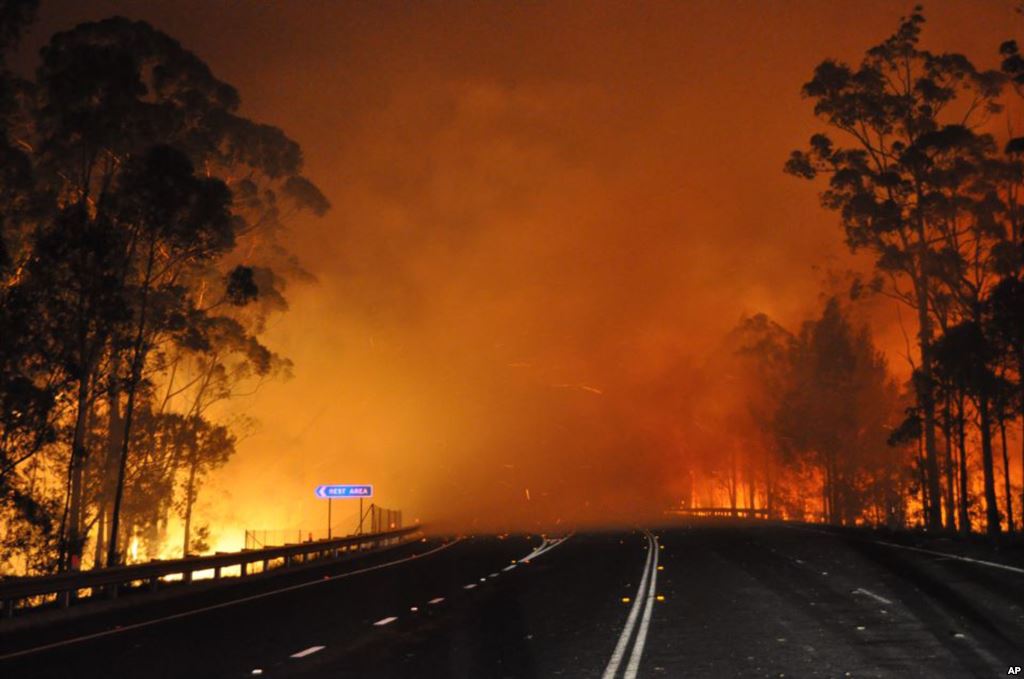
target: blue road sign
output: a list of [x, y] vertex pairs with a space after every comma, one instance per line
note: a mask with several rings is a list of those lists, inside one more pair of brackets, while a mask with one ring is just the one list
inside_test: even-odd
[[368, 498], [373, 496], [373, 485], [320, 485], [314, 490], [317, 497], [325, 499], [336, 498]]

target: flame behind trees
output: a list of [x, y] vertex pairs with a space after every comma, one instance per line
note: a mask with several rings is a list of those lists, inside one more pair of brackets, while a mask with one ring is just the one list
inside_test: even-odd
[[287, 375], [290, 364], [259, 342], [267, 315], [286, 308], [282, 289], [289, 278], [308, 276], [282, 246], [283, 223], [294, 209], [323, 214], [329, 206], [315, 186], [301, 176], [302, 156], [297, 145], [277, 129], [238, 116], [239, 95], [173, 39], [144, 23], [113, 17], [52, 36], [33, 83], [21, 83], [24, 94], [11, 109], [4, 132], [21, 148], [28, 180], [5, 192], [3, 295], [3, 416], [0, 500], [9, 539], [36, 531], [36, 543], [14, 545], [32, 569], [79, 568], [89, 539], [95, 547], [94, 564], [121, 562], [132, 532], [153, 533], [176, 508], [186, 521], [185, 552], [190, 550], [192, 511], [202, 476], [232, 455], [237, 433], [211, 419], [210, 407], [269, 377]]
[[[1000, 144], [990, 124], [1004, 108], [1007, 83], [1020, 95], [1024, 77], [1024, 62], [1014, 41], [1001, 44], [1002, 71], [980, 70], [962, 54], [930, 52], [921, 46], [924, 15], [917, 7], [885, 41], [869, 49], [857, 67], [829, 59], [822, 62], [802, 91], [814, 104], [814, 113], [838, 135], [814, 134], [807, 150], [792, 152], [784, 171], [804, 179], [828, 178], [821, 205], [838, 213], [849, 249], [874, 254], [876, 271], [868, 281], [855, 280], [850, 297], [884, 295], [914, 310], [919, 330], [907, 393], [900, 394], [866, 329], [856, 330], [835, 297], [826, 302], [821, 317], [805, 324], [795, 337], [762, 314], [742, 321], [727, 342], [733, 352], [724, 371], [740, 380], [745, 407], [729, 411], [753, 426], [760, 443], [743, 451], [742, 475], [749, 485], [763, 478], [763, 503], [773, 515], [807, 516], [809, 506], [820, 507], [822, 518], [839, 524], [865, 520], [904, 526], [918, 509], [927, 528], [968, 531], [981, 525], [992, 535], [1016, 526], [1006, 423], [1022, 418], [1024, 349], [1021, 315], [1024, 308], [1024, 236], [1018, 199], [1024, 178], [1024, 138], [1012, 136]], [[727, 471], [730, 500], [736, 502], [737, 473]], [[821, 502], [808, 504], [806, 489], [820, 487]], [[1002, 502], [998, 496], [997, 441], [1001, 453]]]
[[[917, 7], [891, 37], [869, 50], [857, 68], [830, 59], [819, 64], [803, 93], [814, 101], [816, 115], [840, 134], [842, 145], [823, 133], [812, 136], [809, 150], [793, 152], [785, 171], [804, 178], [829, 177], [822, 204], [839, 213], [850, 249], [873, 252], [877, 276], [871, 288], [913, 308], [919, 325], [913, 385], [915, 404], [910, 417], [918, 421], [923, 451], [923, 498], [928, 528], [941, 529], [944, 506], [947, 528], [970, 529], [970, 486], [966, 430], [974, 425], [979, 437], [986, 528], [991, 535], [1000, 533], [1001, 517], [997, 495], [992, 435], [1020, 405], [1019, 398], [1010, 398], [1008, 384], [1020, 378], [1019, 350], [1013, 349], [1013, 288], [1021, 273], [1021, 236], [1017, 200], [1022, 175], [1017, 140], [1009, 140], [1004, 154], [986, 125], [1002, 108], [1001, 94], [1020, 62], [1013, 42], [1002, 46], [1005, 72], [978, 70], [965, 55], [927, 52], [920, 43], [924, 17]], [[940, 432], [945, 443], [945, 464], [940, 466]], [[1005, 484], [1007, 510], [1011, 506], [1009, 480]], [[958, 466], [952, 463], [952, 448], [959, 449]]]
[[[732, 445], [733, 460], [717, 459], [718, 467], [728, 466], [726, 484], [731, 506], [763, 507], [771, 515], [848, 524], [864, 520], [896, 526], [906, 523], [907, 460], [902, 449], [886, 445], [900, 404], [898, 389], [866, 326], [857, 328], [835, 297], [828, 299], [819, 317], [806, 321], [795, 335], [762, 314], [742, 320], [725, 341], [727, 351], [711, 369], [723, 373], [740, 389], [742, 405], [724, 409], [729, 422], [715, 428], [757, 432], [756, 436], [747, 436], [742, 446]], [[819, 483], [820, 497], [811, 491]], [[747, 485], [746, 497], [737, 487]]]

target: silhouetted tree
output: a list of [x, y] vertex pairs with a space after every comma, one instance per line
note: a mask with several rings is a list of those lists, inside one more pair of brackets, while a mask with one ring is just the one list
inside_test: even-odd
[[[999, 533], [1000, 518], [995, 490], [993, 467], [993, 452], [991, 444], [992, 422], [991, 401], [1000, 381], [991, 368], [994, 357], [994, 351], [980, 324], [973, 321], [966, 321], [950, 328], [937, 342], [934, 357], [938, 371], [961, 392], [971, 398], [979, 415], [982, 441], [983, 466], [989, 470], [984, 473], [984, 494], [986, 505], [986, 523], [990, 533]], [[963, 444], [963, 433], [961, 429], [961, 503], [965, 502], [967, 495], [966, 483], [967, 477], [966, 450]], [[961, 507], [961, 523], [969, 527], [967, 507]], [[959, 426], [963, 427], [965, 415], [961, 407]]]
[[794, 346], [791, 372], [778, 414], [779, 430], [796, 451], [806, 454], [822, 473], [823, 506], [828, 521], [849, 524], [873, 503], [887, 514], [893, 511], [891, 495], [898, 493], [899, 464], [892, 458], [886, 443], [889, 423], [896, 408], [896, 391], [889, 379], [884, 359], [874, 347], [866, 330], [856, 332], [834, 297], [827, 302], [820, 318], [805, 324]]
[[[205, 288], [238, 269], [229, 252], [239, 238], [263, 238], [280, 228], [280, 219], [290, 206], [322, 212], [328, 207], [317, 189], [300, 175], [301, 154], [297, 145], [274, 127], [256, 124], [236, 114], [240, 99], [234, 89], [214, 77], [207, 66], [172, 39], [144, 23], [116, 18], [80, 26], [54, 37], [45, 49], [38, 79], [45, 94], [40, 114], [44, 156], [41, 166], [56, 177], [77, 179], [58, 183], [59, 195], [95, 206], [94, 221], [106, 220], [129, 236], [122, 254], [122, 287], [130, 317], [110, 340], [111, 414], [117, 416], [123, 398], [124, 417], [113, 417], [111, 450], [120, 448], [117, 477], [123, 480], [135, 398], [152, 348], [178, 333], [176, 326], [206, 315], [202, 300]], [[122, 481], [116, 481], [111, 512], [112, 533], [116, 534]], [[250, 278], [248, 293], [235, 273], [233, 293], [253, 298], [256, 285]], [[109, 541], [108, 561], [116, 562], [117, 537]], [[166, 145], [166, 150], [151, 150], [156, 141]], [[286, 260], [277, 247], [276, 260]], [[203, 167], [202, 177], [192, 168]]]
[[[287, 373], [288, 364], [258, 341], [268, 315], [287, 309], [283, 291], [288, 280], [310, 277], [288, 251], [282, 234], [289, 215], [300, 209], [323, 215], [329, 203], [303, 174], [300, 147], [279, 130], [238, 116], [239, 94], [176, 41], [145, 23], [114, 18], [59, 32], [45, 45], [33, 83], [16, 79], [0, 64], [0, 331], [0, 508], [42, 526], [52, 523], [54, 487], [21, 477], [25, 461], [45, 451], [45, 466], [64, 464], [60, 567], [79, 567], [88, 534], [95, 531], [97, 566], [106, 545], [107, 563], [118, 563], [124, 542], [118, 534], [125, 487], [153, 494], [157, 513], [171, 509], [179, 472], [192, 469], [184, 492], [190, 512], [200, 478], [233, 450], [234, 433], [204, 416], [204, 408], [268, 377]], [[33, 1], [0, 4], [0, 57], [35, 11]], [[174, 424], [174, 394], [195, 390], [181, 422]], [[195, 382], [175, 384], [175, 372], [183, 359], [196, 368]], [[138, 460], [132, 461], [132, 446], [142, 446]], [[161, 399], [155, 387], [166, 381]]]
[[[930, 311], [935, 290], [942, 282], [936, 279], [937, 244], [942, 242], [943, 217], [937, 217], [930, 204], [937, 190], [950, 189], [944, 167], [956, 162], [960, 147], [942, 141], [969, 132], [980, 118], [997, 110], [1002, 74], [977, 70], [964, 55], [928, 52], [919, 45], [923, 16], [918, 7], [887, 40], [869, 49], [857, 68], [829, 59], [820, 64], [802, 92], [815, 101], [815, 113], [852, 143], [844, 147], [823, 133], [812, 136], [809, 151], [794, 151], [785, 170], [800, 177], [829, 176], [829, 188], [822, 194], [823, 205], [840, 213], [850, 249], [874, 251], [878, 272], [889, 280], [884, 292], [917, 310], [918, 346], [921, 357], [917, 396], [922, 416], [929, 503], [927, 514], [929, 528], [941, 529], [940, 480], [935, 432], [936, 416], [932, 353], [935, 326]], [[971, 102], [966, 115], [946, 112], [960, 96]]]

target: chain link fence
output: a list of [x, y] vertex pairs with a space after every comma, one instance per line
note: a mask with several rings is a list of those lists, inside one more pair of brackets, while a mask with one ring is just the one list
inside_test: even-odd
[[403, 526], [402, 511], [378, 506], [373, 503], [366, 508], [361, 517], [357, 511], [343, 516], [328, 529], [326, 525], [318, 529], [305, 528], [283, 529], [245, 529], [245, 549], [257, 549], [316, 541], [348, 535], [358, 535], [364, 533], [375, 533], [398, 529]]

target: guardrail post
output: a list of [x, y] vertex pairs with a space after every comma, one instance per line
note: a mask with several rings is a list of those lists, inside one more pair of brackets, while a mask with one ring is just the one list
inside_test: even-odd
[[67, 609], [70, 605], [70, 601], [71, 595], [69, 590], [64, 590], [58, 593], [58, 598], [60, 607]]
[[218, 566], [214, 568], [214, 579], [220, 579], [221, 577], [221, 568], [222, 567]]
[[269, 568], [269, 559], [264, 559], [263, 562], [263, 569], [262, 567], [263, 572], [267, 572]]
[[245, 577], [247, 574], [247, 565], [248, 565], [246, 561], [243, 561], [239, 564], [240, 568], [240, 577]]
[[193, 574], [192, 570], [185, 570], [182, 574], [182, 578], [183, 582], [187, 583], [191, 583], [193, 578]]
[[8, 599], [3, 602], [3, 617], [8, 619], [13, 618], [14, 614], [15, 604], [16, 603], [14, 599]]
[[159, 582], [160, 580], [158, 576], [154, 576], [150, 578], [149, 585], [150, 591], [154, 592], [158, 590], [159, 586]]

